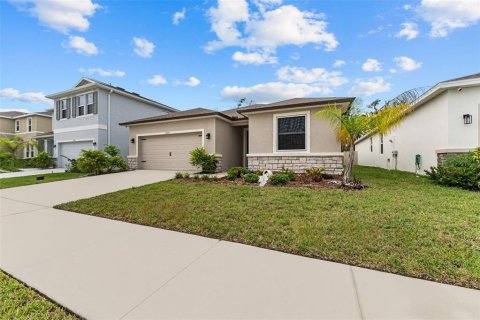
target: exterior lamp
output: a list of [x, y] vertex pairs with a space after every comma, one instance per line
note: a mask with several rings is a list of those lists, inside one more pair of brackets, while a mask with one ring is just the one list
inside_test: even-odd
[[210, 140], [209, 139], [211, 138], [211, 134], [209, 133], [206, 134], [206, 139]]
[[464, 114], [463, 116], [464, 124], [472, 124], [472, 115], [470, 114]]
[[130, 143], [133, 143], [131, 144], [135, 143], [135, 139], [133, 138], [131, 138], [130, 141]]
[[93, 144], [95, 146], [98, 144], [94, 141]]

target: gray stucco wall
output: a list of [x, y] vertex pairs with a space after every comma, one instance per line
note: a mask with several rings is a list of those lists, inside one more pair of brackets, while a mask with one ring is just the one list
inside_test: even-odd
[[225, 171], [232, 167], [238, 166], [242, 166], [243, 152], [243, 130], [246, 126], [233, 126], [229, 123], [217, 118], [215, 121], [215, 152], [218, 154], [222, 154], [222, 171]]

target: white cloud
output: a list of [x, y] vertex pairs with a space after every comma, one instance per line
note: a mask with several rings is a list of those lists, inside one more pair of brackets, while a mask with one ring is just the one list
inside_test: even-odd
[[271, 56], [270, 53], [266, 52], [255, 52], [245, 53], [238, 51], [236, 51], [232, 56], [233, 60], [243, 64], [252, 64], [256, 65], [267, 64], [274, 64], [278, 63], [278, 57], [274, 56]]
[[378, 60], [369, 58], [362, 64], [362, 70], [368, 72], [377, 72], [382, 71], [381, 63]]
[[228, 86], [223, 89], [221, 93], [222, 97], [231, 100], [237, 100], [241, 98], [245, 98], [249, 101], [251, 100], [257, 103], [264, 103], [287, 99], [298, 97], [304, 97], [316, 93], [320, 93], [325, 95], [330, 93], [331, 91], [319, 87], [306, 84], [277, 82], [270, 82], [266, 83], [262, 83], [251, 86]]
[[155, 47], [154, 43], [151, 42], [144, 38], [133, 37], [134, 47], [134, 52], [139, 56], [145, 58], [150, 58], [152, 55]]
[[52, 102], [51, 100], [45, 97], [44, 93], [40, 92], [26, 92], [22, 93], [18, 90], [13, 88], [3, 88], [5, 89], [0, 89], [0, 97], [12, 100], [16, 100], [24, 102], [33, 103], [51, 104]]
[[[272, 52], [279, 46], [291, 45], [302, 46], [310, 43], [323, 46], [326, 51], [332, 51], [339, 45], [333, 33], [326, 32], [327, 25], [322, 14], [306, 11], [302, 11], [292, 5], [284, 5], [271, 10], [270, 7], [280, 5], [282, 1], [256, 1], [255, 4], [260, 7], [259, 12], [250, 13], [246, 0], [231, 1], [227, 0], [218, 0], [218, 6], [209, 9], [209, 16], [213, 31], [217, 34], [218, 40], [210, 41], [205, 48], [208, 53], [229, 46], [237, 46], [249, 49], [259, 49]], [[241, 25], [243, 32], [239, 31]]]
[[107, 70], [100, 68], [92, 68], [84, 69], [86, 68], [81, 68], [80, 67], [79, 72], [90, 75], [98, 74], [99, 76], [106, 77], [121, 77], [125, 76], [125, 72], [120, 70]]
[[172, 23], [175, 25], [179, 25], [180, 22], [186, 18], [186, 9], [184, 8], [181, 10], [183, 11], [175, 12], [172, 18]]
[[283, 2], [283, 0], [253, 0], [253, 2], [258, 8], [261, 12], [263, 12], [267, 9], [272, 8], [272, 7], [281, 5]]
[[395, 57], [394, 60], [399, 68], [405, 71], [412, 71], [421, 67], [422, 63], [420, 62], [418, 62], [410, 58], [405, 56], [400, 56], [402, 57]]
[[279, 69], [276, 74], [278, 79], [282, 81], [289, 82], [297, 83], [314, 84], [317, 86], [328, 88], [335, 87], [339, 86], [348, 82], [347, 78], [341, 77], [342, 73], [337, 71], [330, 72], [323, 68], [316, 68], [308, 69], [296, 67], [291, 67], [287, 66]]
[[77, 36], [71, 36], [69, 37], [69, 41], [66, 47], [74, 49], [77, 53], [85, 55], [96, 55], [100, 52], [99, 51], [95, 44], [91, 42], [88, 42], [85, 38]]
[[446, 37], [452, 30], [459, 28], [464, 28], [476, 24], [480, 19], [480, 2], [476, 0], [422, 0], [420, 6], [416, 8], [417, 13], [432, 26], [429, 35], [432, 37]]
[[397, 73], [397, 70], [393, 68], [392, 68], [388, 70], [390, 71], [389, 72], [393, 74]]
[[340, 67], [346, 64], [347, 63], [343, 60], [335, 60], [334, 64], [333, 62], [333, 67]]
[[358, 79], [355, 81], [356, 83], [349, 92], [349, 94], [368, 97], [379, 93], [388, 92], [391, 88], [391, 84], [386, 82], [382, 77], [376, 77], [364, 80]]
[[196, 87], [196, 86], [200, 85], [201, 81], [198, 78], [191, 76], [188, 81], [183, 82], [179, 81], [176, 81], [176, 84], [179, 85], [184, 85], [192, 87]]
[[82, 31], [88, 30], [89, 26], [89, 22], [88, 18], [94, 15], [95, 11], [101, 6], [94, 3], [90, 0], [77, 0], [73, 1], [57, 0], [10, 0], [19, 10], [27, 12], [38, 19], [41, 24], [60, 32], [67, 33], [71, 30]]
[[401, 24], [403, 28], [402, 30], [395, 34], [395, 37], [404, 37], [408, 40], [410, 40], [415, 39], [418, 35], [419, 33], [417, 24], [412, 22], [406, 22]]
[[408, 4], [404, 4], [406, 5], [403, 5], [403, 9], [408, 11], [408, 10], [412, 9], [412, 5]]
[[162, 85], [167, 83], [167, 81], [163, 76], [159, 75], [154, 75], [153, 77], [147, 80], [147, 83], [154, 85]]

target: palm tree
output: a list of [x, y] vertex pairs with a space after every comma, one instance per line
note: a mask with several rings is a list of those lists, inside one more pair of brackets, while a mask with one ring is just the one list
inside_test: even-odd
[[412, 109], [410, 105], [406, 103], [400, 103], [393, 105], [386, 105], [378, 110], [370, 113], [362, 113], [360, 110], [358, 100], [353, 103], [351, 108], [344, 112], [341, 107], [334, 105], [329, 106], [317, 112], [317, 116], [326, 120], [335, 128], [338, 140], [349, 147], [349, 155], [347, 164], [343, 174], [342, 183], [345, 185], [349, 183], [351, 178], [351, 174], [354, 162], [355, 150], [355, 144], [357, 140], [365, 134], [372, 133], [386, 134], [395, 127], [399, 125], [402, 120]]
[[21, 150], [28, 145], [36, 146], [38, 144], [33, 140], [25, 141], [22, 137], [18, 136], [14, 136], [14, 137], [10, 139], [6, 138], [0, 138], [0, 145], [5, 149], [11, 154], [11, 166], [13, 169], [15, 158], [16, 160], [16, 152], [20, 150]]

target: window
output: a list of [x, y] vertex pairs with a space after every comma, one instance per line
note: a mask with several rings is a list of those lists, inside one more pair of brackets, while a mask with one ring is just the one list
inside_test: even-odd
[[373, 152], [373, 139], [374, 138], [370, 137], [370, 151]]
[[93, 114], [94, 112], [94, 94], [92, 93], [88, 93], [86, 96], [87, 110], [87, 114]]
[[383, 146], [384, 148], [383, 140], [384, 136], [383, 138], [383, 134], [380, 134], [380, 152], [382, 155], [384, 150]]
[[305, 114], [300, 116], [295, 116], [281, 117], [277, 118], [277, 150], [306, 150], [306, 118]]
[[34, 146], [30, 145], [27, 145], [25, 149], [25, 158], [33, 158], [34, 156]]
[[67, 99], [65, 99], [60, 101], [60, 105], [61, 119], [66, 119], [67, 117]]
[[20, 120], [15, 120], [15, 131], [18, 132], [20, 131]]
[[27, 121], [27, 130], [28, 132], [32, 132], [32, 118], [28, 118]]
[[78, 110], [77, 114], [78, 116], [82, 116], [85, 115], [85, 107], [86, 99], [85, 95], [80, 95], [82, 96], [77, 96], [76, 99], [77, 99], [76, 103]]

